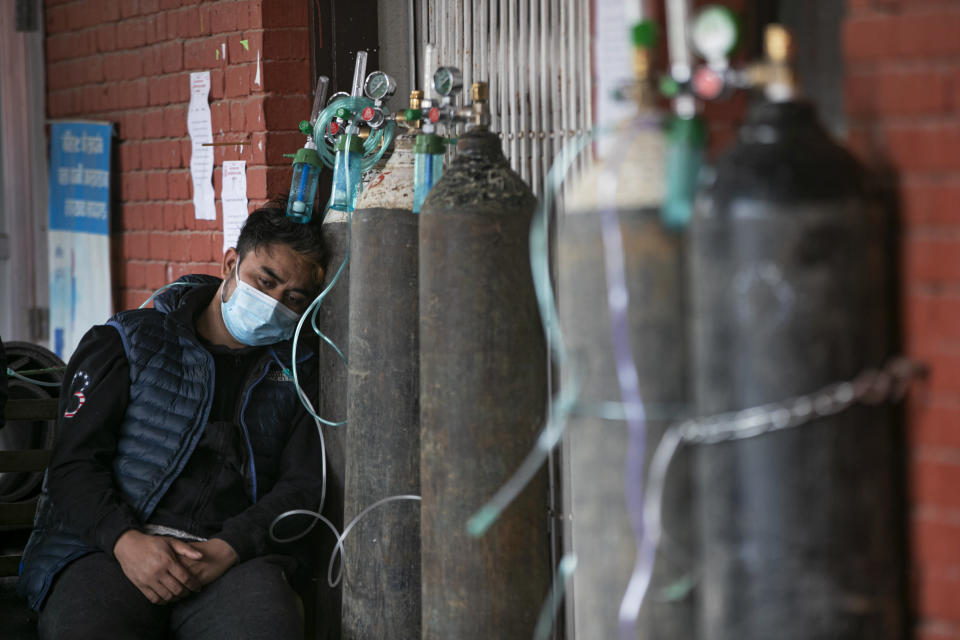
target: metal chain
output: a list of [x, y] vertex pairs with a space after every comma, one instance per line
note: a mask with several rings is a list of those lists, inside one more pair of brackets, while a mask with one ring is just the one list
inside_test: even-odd
[[925, 364], [904, 357], [896, 357], [881, 369], [867, 369], [851, 380], [828, 385], [817, 391], [780, 402], [766, 404], [737, 411], [688, 420], [677, 426], [684, 442], [709, 444], [752, 437], [767, 433], [800, 426], [819, 418], [835, 415], [857, 404], [874, 405], [902, 400], [912, 379], [925, 376], [928, 370]]

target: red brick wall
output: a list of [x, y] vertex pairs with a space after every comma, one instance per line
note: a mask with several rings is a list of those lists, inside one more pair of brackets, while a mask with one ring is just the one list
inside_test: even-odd
[[[294, 152], [304, 143], [296, 124], [309, 116], [311, 87], [307, 1], [303, 0], [45, 0], [48, 117], [106, 120], [116, 124], [112, 236], [113, 282], [117, 309], [137, 307], [153, 290], [187, 272], [219, 274], [222, 243], [222, 211], [219, 199], [221, 167], [223, 160], [246, 160], [250, 207], [289, 189], [289, 162], [281, 154]], [[244, 141], [248, 146], [215, 147], [214, 187], [217, 195], [217, 221], [194, 220], [190, 174], [191, 147], [186, 126], [190, 71], [211, 72], [210, 102], [214, 141]], [[261, 85], [255, 84], [258, 50], [261, 58]]]
[[844, 33], [847, 107], [852, 145], [869, 165], [888, 165], [896, 171], [902, 224], [902, 308], [906, 352], [932, 365], [930, 382], [911, 397], [908, 429], [910, 466], [913, 609], [917, 618], [917, 638], [924, 640], [960, 638], [960, 0], [849, 0]]

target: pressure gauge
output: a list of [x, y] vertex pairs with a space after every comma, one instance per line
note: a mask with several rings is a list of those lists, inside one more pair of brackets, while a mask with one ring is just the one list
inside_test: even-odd
[[447, 97], [460, 92], [463, 86], [463, 80], [461, 71], [455, 67], [440, 67], [433, 76], [433, 84], [435, 91], [443, 97]]
[[728, 8], [718, 5], [708, 5], [699, 11], [692, 21], [689, 34], [692, 45], [703, 58], [709, 63], [723, 62], [735, 47], [739, 36], [736, 16]]
[[397, 86], [394, 78], [381, 71], [374, 71], [367, 76], [364, 85], [364, 91], [368, 98], [379, 101], [385, 100], [394, 95]]

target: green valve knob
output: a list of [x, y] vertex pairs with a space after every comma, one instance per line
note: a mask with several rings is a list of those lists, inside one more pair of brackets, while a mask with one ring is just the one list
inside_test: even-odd
[[671, 98], [675, 96], [679, 93], [679, 85], [673, 77], [669, 76], [663, 76], [660, 80], [659, 87], [661, 94], [666, 97]]
[[404, 119], [408, 122], [416, 121], [421, 119], [422, 115], [421, 109], [406, 109], [404, 112]]
[[299, 124], [299, 129], [302, 134], [306, 136], [312, 136], [313, 132], [313, 127], [308, 120], [302, 120]]
[[352, 112], [348, 109], [344, 107], [341, 107], [337, 109], [335, 114], [337, 118], [344, 120], [348, 120], [353, 116]]
[[631, 27], [631, 41], [634, 46], [651, 49], [656, 45], [657, 34], [656, 24], [649, 20], [642, 20]]

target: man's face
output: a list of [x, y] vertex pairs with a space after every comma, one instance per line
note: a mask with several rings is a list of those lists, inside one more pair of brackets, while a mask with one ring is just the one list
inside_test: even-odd
[[316, 295], [321, 275], [317, 268], [287, 245], [278, 243], [264, 246], [249, 252], [240, 259], [235, 249], [230, 248], [225, 255], [223, 264], [224, 292], [224, 300], [228, 300], [236, 288], [235, 271], [239, 259], [239, 276], [242, 281], [269, 295], [297, 313], [303, 313]]

